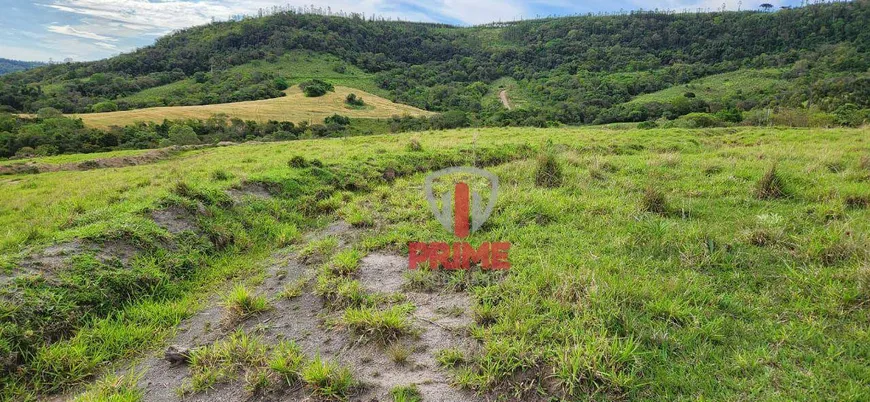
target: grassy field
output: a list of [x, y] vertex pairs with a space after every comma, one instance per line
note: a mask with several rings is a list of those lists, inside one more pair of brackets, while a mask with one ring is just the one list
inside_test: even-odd
[[763, 70], [740, 70], [732, 72], [714, 75], [695, 80], [683, 85], [677, 85], [657, 92], [641, 95], [627, 103], [636, 104], [654, 102], [661, 102], [666, 103], [683, 96], [689, 92], [694, 93], [697, 98], [707, 101], [722, 101], [727, 99], [744, 97], [757, 98], [761, 95], [774, 94], [789, 87], [789, 82], [782, 78], [783, 69], [765, 69]]
[[[673, 400], [867, 400], [870, 374], [870, 255], [870, 147], [867, 129], [809, 130], [794, 129], [614, 130], [599, 128], [526, 129], [514, 128], [449, 131], [243, 145], [184, 152], [155, 164], [122, 168], [10, 176], [0, 197], [0, 262], [13, 281], [1, 306], [0, 352], [23, 354], [18, 371], [2, 376], [6, 398], [64, 391], [142, 401], [149, 388], [132, 378], [92, 381], [93, 375], [127, 367], [148, 351], [166, 344], [181, 321], [208, 307], [209, 296], [224, 283], [270, 276], [263, 263], [276, 250], [287, 245], [304, 256], [324, 254], [310, 285], [285, 289], [286, 298], [324, 297], [327, 337], [378, 333], [371, 346], [400, 364], [399, 346], [416, 343], [404, 291], [379, 293], [361, 288], [360, 258], [370, 253], [406, 256], [408, 241], [454, 241], [429, 212], [421, 188], [426, 172], [449, 166], [477, 164], [500, 176], [501, 190], [493, 217], [468, 241], [511, 241], [511, 269], [503, 276], [419, 271], [405, 278], [412, 288], [426, 289], [438, 298], [470, 297], [472, 323], [461, 333], [480, 347], [431, 350], [454, 387], [508, 400], [585, 399]], [[290, 344], [272, 344], [252, 322], [196, 353], [185, 392], [196, 393], [219, 380], [246, 397], [274, 386], [274, 375], [293, 380], [305, 394], [342, 399], [354, 396], [354, 379], [366, 365], [344, 370]], [[134, 243], [138, 255], [125, 268], [78, 257], [60, 272], [20, 272], [19, 263], [43, 248], [77, 238], [110, 246], [120, 241]], [[361, 230], [350, 249], [335, 253], [335, 239], [312, 239], [301, 235], [338, 218]], [[237, 287], [225, 304], [243, 318], [267, 313], [277, 300], [253, 297]], [[195, 230], [172, 233], [155, 224], [151, 212], [172, 207], [192, 212]], [[230, 195], [252, 185], [268, 189], [269, 197]], [[393, 395], [418, 392], [411, 383], [393, 389]], [[273, 307], [270, 320], [295, 312]], [[102, 272], [97, 281], [79, 272]], [[231, 361], [230, 372], [217, 361]], [[292, 392], [278, 386], [271, 392]]]
[[24, 163], [57, 164], [76, 163], [101, 158], [127, 157], [134, 156], [149, 152], [149, 150], [124, 150], [100, 153], [98, 154], [79, 154], [59, 155], [46, 157], [19, 159], [5, 160], [0, 160], [0, 166]]
[[[394, 103], [385, 99], [358, 89], [337, 86], [334, 91], [320, 97], [306, 97], [297, 85], [285, 91], [287, 95], [279, 98], [222, 104], [191, 106], [159, 107], [124, 111], [75, 115], [83, 120], [88, 127], [105, 128], [115, 125], [122, 126], [140, 122], [161, 122], [165, 119], [206, 119], [221, 112], [232, 118], [262, 122], [271, 120], [296, 122], [307, 121], [314, 123], [321, 123], [323, 119], [336, 113], [353, 118], [388, 118], [394, 115], [427, 115], [431, 113], [413, 107]], [[349, 93], [354, 93], [363, 98], [368, 108], [351, 108], [346, 105], [345, 98]]]

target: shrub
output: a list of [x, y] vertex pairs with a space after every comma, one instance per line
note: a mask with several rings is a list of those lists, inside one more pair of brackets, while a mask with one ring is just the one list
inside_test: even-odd
[[110, 112], [117, 111], [118, 107], [116, 103], [109, 101], [105, 101], [103, 102], [97, 103], [92, 106], [92, 111], [97, 113], [106, 112]]
[[191, 145], [199, 143], [199, 139], [193, 129], [189, 126], [182, 124], [177, 124], [170, 128], [168, 136], [169, 140], [175, 145]]
[[363, 106], [366, 104], [365, 103], [361, 97], [357, 97], [357, 95], [353, 93], [350, 93], [346, 98], [345, 103], [352, 106]]
[[335, 124], [343, 126], [350, 124], [350, 118], [338, 114], [334, 114], [334, 115], [328, 117], [324, 120], [326, 124]]
[[318, 79], [312, 79], [314, 80], [307, 81], [300, 84], [300, 88], [303, 90], [304, 94], [308, 97], [317, 97], [325, 95], [328, 92], [334, 92], [334, 87], [333, 85]]
[[289, 85], [287, 81], [284, 77], [276, 77], [273, 81], [273, 85], [275, 89], [282, 91], [288, 89]]
[[783, 180], [777, 172], [777, 168], [774, 163], [766, 172], [757, 183], [755, 193], [756, 198], [761, 199], [772, 199], [781, 198], [786, 195], [785, 184]]
[[658, 124], [654, 121], [645, 121], [638, 124], [638, 128], [641, 129], [650, 129], [657, 128]]
[[62, 117], [62, 112], [57, 109], [49, 107], [41, 108], [37, 111], [37, 118], [42, 119], [57, 118]]

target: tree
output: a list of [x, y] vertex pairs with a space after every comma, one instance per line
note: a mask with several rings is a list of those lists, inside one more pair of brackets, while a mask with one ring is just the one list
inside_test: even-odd
[[37, 113], [37, 119], [45, 119], [62, 117], [62, 113], [58, 110], [54, 108], [50, 107], [46, 107], [38, 110]]
[[769, 11], [774, 7], [772, 4], [766, 3], [764, 3], [759, 6], [763, 9], [765, 10], [763, 11]]
[[189, 126], [182, 124], [178, 124], [171, 127], [168, 134], [168, 139], [175, 145], [191, 145], [199, 143], [199, 139], [193, 129]]

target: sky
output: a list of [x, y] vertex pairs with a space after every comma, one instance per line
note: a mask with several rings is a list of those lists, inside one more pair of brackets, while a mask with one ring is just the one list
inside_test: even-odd
[[638, 9], [670, 9], [675, 10], [720, 9], [724, 6], [730, 10], [756, 8], [762, 1], [778, 6], [800, 4], [800, 0], [613, 0], [609, 1], [591, 0], [330, 0], [324, 1], [302, 0], [32, 0], [0, 0], [0, 58], [34, 61], [62, 61], [69, 58], [75, 61], [84, 61], [102, 59], [152, 44], [159, 37], [178, 29], [209, 23], [213, 20], [226, 20], [236, 15], [255, 15], [260, 8], [269, 9], [275, 6], [315, 6], [336, 11], [354, 12], [412, 21], [439, 22], [457, 25], [472, 25], [491, 22], [533, 18], [540, 16], [580, 14]]

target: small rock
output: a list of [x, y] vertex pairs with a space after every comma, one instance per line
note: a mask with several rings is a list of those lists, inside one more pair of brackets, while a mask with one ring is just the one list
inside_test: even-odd
[[190, 355], [191, 351], [187, 348], [182, 347], [174, 345], [168, 347], [165, 353], [165, 360], [169, 361], [173, 366], [181, 364], [185, 364], [189, 363], [190, 359]]

